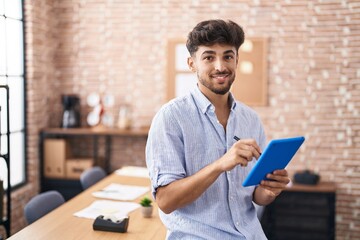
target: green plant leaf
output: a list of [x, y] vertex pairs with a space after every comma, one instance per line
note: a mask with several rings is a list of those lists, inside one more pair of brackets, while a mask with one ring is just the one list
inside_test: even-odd
[[146, 207], [151, 206], [152, 200], [148, 197], [146, 196], [142, 198], [140, 202], [140, 205]]

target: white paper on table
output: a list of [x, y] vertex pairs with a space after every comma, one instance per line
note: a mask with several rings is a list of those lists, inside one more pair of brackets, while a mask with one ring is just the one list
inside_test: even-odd
[[92, 195], [99, 198], [103, 198], [117, 200], [122, 200], [126, 201], [129, 200], [133, 200], [144, 194], [150, 190], [150, 188], [149, 187], [139, 186], [125, 185], [113, 183], [103, 189], [99, 191], [95, 192], [92, 193]]
[[140, 207], [140, 204], [131, 202], [122, 202], [106, 200], [99, 200], [95, 201], [88, 207], [75, 213], [74, 212], [74, 216], [93, 219], [101, 215], [113, 215], [115, 218], [120, 219], [126, 217], [130, 212]]
[[148, 169], [144, 167], [130, 166], [126, 166], [119, 169], [114, 172], [119, 175], [126, 176], [140, 177], [149, 178], [149, 174]]

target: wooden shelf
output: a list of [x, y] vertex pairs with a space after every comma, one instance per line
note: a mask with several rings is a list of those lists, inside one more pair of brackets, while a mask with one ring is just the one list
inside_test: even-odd
[[136, 128], [124, 129], [112, 128], [100, 127], [96, 127], [94, 128], [47, 128], [42, 130], [43, 133], [47, 135], [97, 135], [102, 136], [100, 135], [115, 136], [142, 136], [146, 137], [148, 135], [149, 127]]
[[301, 192], [315, 192], [319, 193], [322, 192], [327, 193], [325, 192], [333, 193], [336, 191], [336, 187], [335, 183], [331, 182], [319, 182], [318, 184], [314, 185], [296, 184], [295, 183], [293, 184], [284, 191]]
[[[81, 188], [77, 180], [71, 181], [65, 177], [53, 178], [45, 175], [45, 166], [44, 149], [45, 142], [49, 139], [63, 139], [66, 141], [76, 138], [90, 139], [92, 142], [92, 154], [90, 150], [88, 157], [92, 159], [94, 164], [103, 167], [105, 171], [110, 172], [111, 151], [112, 139], [116, 137], [133, 138], [146, 138], [150, 127], [136, 128], [124, 129], [100, 127], [95, 127], [93, 128], [47, 128], [42, 130], [40, 136], [40, 146], [39, 148], [41, 172], [41, 190], [44, 191], [52, 189], [58, 190], [65, 198], [67, 200], [71, 198], [81, 191]], [[98, 144], [99, 139], [105, 139], [105, 144]], [[104, 156], [99, 156], [99, 149], [103, 149]]]

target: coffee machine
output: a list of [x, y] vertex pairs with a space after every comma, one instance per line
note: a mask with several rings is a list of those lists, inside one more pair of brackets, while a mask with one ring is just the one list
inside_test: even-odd
[[69, 95], [62, 95], [63, 114], [62, 118], [61, 127], [64, 128], [73, 128], [80, 127], [80, 99], [77, 95], [73, 94]]

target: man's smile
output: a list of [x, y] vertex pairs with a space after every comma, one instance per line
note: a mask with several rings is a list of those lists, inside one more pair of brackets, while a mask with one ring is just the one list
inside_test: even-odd
[[216, 80], [216, 82], [221, 84], [228, 80], [230, 75], [231, 74], [226, 73], [228, 74], [215, 74], [211, 75], [212, 78]]

